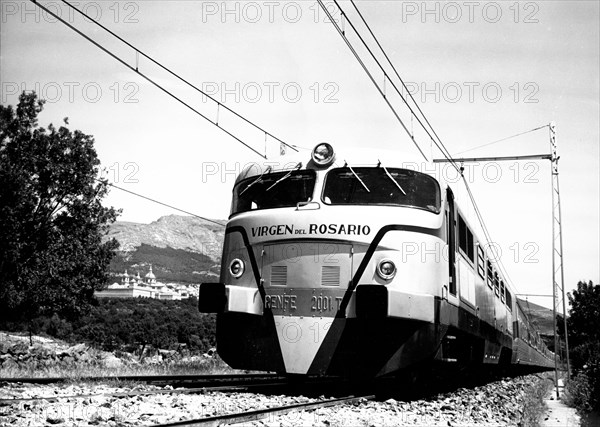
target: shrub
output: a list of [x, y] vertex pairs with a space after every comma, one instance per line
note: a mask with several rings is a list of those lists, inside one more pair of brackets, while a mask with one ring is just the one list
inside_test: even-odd
[[574, 375], [567, 385], [568, 400], [569, 404], [583, 411], [600, 411], [600, 343], [588, 343], [577, 346], [571, 352], [573, 359], [573, 371]]
[[[49, 317], [39, 317], [33, 320], [35, 331], [73, 343], [84, 342], [101, 349], [109, 351], [117, 350], [130, 351], [141, 346], [159, 348], [177, 348], [179, 343], [185, 344], [190, 351], [203, 353], [216, 345], [215, 326], [215, 316], [201, 313], [197, 310], [197, 298], [178, 301], [164, 301], [152, 299], [133, 298], [131, 299], [101, 299], [88, 314], [73, 321], [62, 319], [56, 314]], [[27, 329], [27, 325], [0, 322], [0, 328], [13, 331]]]

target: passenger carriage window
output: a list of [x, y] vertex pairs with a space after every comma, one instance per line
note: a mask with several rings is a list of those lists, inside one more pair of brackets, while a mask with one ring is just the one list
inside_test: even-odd
[[473, 235], [466, 223], [463, 219], [461, 215], [459, 215], [459, 247], [472, 262], [474, 262], [474, 250]]
[[520, 306], [517, 306], [518, 310], [518, 316], [520, 331], [522, 331], [520, 335], [521, 340], [526, 340], [527, 338], [527, 328], [525, 320], [525, 317]]
[[519, 334], [519, 338], [523, 339], [524, 337], [524, 330], [525, 330], [523, 322], [522, 323], [521, 319], [518, 319], [518, 324]]
[[473, 234], [469, 228], [467, 226], [467, 253], [470, 260], [474, 262], [474, 241]]
[[506, 303], [507, 307], [511, 312], [512, 310], [512, 295], [508, 288], [506, 288]]
[[494, 272], [494, 280], [495, 292], [496, 296], [499, 296], [500, 292], [499, 277], [497, 272]]
[[477, 259], [478, 257], [477, 263], [477, 267], [478, 273], [481, 278], [485, 280], [485, 266], [484, 253], [483, 248], [479, 245], [477, 245]]
[[488, 258], [487, 263], [487, 283], [489, 287], [493, 289], [494, 285], [493, 284], [493, 269], [491, 261]]
[[375, 205], [412, 207], [426, 210], [439, 214], [441, 207], [441, 199], [439, 183], [431, 176], [411, 170], [394, 168], [372, 167], [357, 167], [353, 168], [345, 167], [333, 169], [327, 173], [322, 196], [324, 203], [334, 205]]
[[459, 236], [459, 247], [466, 253], [467, 249], [466, 226], [466, 224], [463, 219], [459, 214], [459, 232], [458, 230]]
[[295, 207], [300, 202], [306, 202], [312, 198], [316, 179], [316, 173], [312, 170], [298, 170], [286, 172], [266, 173], [261, 176], [254, 176], [240, 181], [234, 188], [231, 215], [251, 210], [287, 207]]
[[505, 302], [505, 285], [503, 280], [500, 280], [500, 298], [502, 302]]

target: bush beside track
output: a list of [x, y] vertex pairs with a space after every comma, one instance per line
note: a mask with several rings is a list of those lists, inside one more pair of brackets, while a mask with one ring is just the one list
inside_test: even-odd
[[168, 349], [185, 355], [205, 353], [215, 346], [215, 315], [198, 313], [197, 298], [177, 301], [163, 301], [154, 299], [134, 298], [131, 299], [100, 299], [87, 315], [75, 320], [64, 319], [55, 314], [49, 317], [43, 316], [35, 318], [29, 323], [0, 322], [0, 329], [5, 331], [27, 333], [52, 337], [73, 344], [84, 343], [96, 349], [118, 353], [120, 351], [141, 355], [142, 350], [147, 355], [158, 355], [158, 349]]
[[[596, 417], [600, 416], [600, 330], [598, 326], [600, 322], [600, 284], [595, 284], [591, 281], [587, 282], [581, 281], [577, 283], [577, 289], [567, 294], [571, 308], [567, 319], [569, 336], [571, 367], [571, 380], [566, 383], [567, 404], [575, 407], [583, 413], [595, 412]], [[564, 330], [560, 327], [559, 332], [564, 340]]]

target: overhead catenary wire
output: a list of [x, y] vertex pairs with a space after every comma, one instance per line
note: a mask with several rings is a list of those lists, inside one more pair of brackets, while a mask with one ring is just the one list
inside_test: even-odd
[[99, 182], [104, 183], [109, 186], [136, 196], [152, 202], [172, 209], [192, 216], [203, 220], [217, 225], [224, 228], [225, 225], [217, 221], [206, 218], [188, 211], [163, 202], [157, 200], [152, 198], [121, 187], [102, 179], [96, 178], [94, 179]]
[[[387, 98], [385, 94], [379, 86], [371, 73], [347, 38], [344, 32], [340, 27], [324, 4], [322, 0], [317, 0], [329, 19], [343, 39], [354, 56], [377, 89], [382, 97], [412, 141], [425, 160], [428, 160], [421, 148], [416, 141], [413, 136], [400, 117], [398, 113]], [[354, 27], [346, 16], [346, 19], [354, 30]]]
[[[482, 215], [469, 186], [464, 176], [462, 176], [465, 186], [479, 222], [481, 226], [485, 236], [489, 243], [492, 243], [491, 235], [486, 225]], [[494, 141], [474, 147], [456, 154], [454, 157], [459, 154], [460, 154], [500, 142], [520, 136], [542, 129], [549, 127], [551, 124], [547, 124], [541, 126]], [[506, 268], [502, 262], [501, 258], [497, 252], [495, 245], [490, 245], [493, 250], [495, 259], [496, 259], [500, 268], [513, 288], [514, 289], [518, 289], [517, 287], [510, 277]], [[533, 155], [534, 158], [543, 158], [543, 155]], [[548, 160], [552, 158], [549, 154]], [[518, 156], [521, 157], [528, 157], [526, 156]]]
[[[389, 78], [387, 74], [380, 65], [380, 67], [384, 73], [384, 77], [388, 79], [394, 88], [411, 112], [411, 128], [412, 126], [412, 119], [416, 118], [419, 123], [440, 151], [444, 155], [450, 160], [451, 160], [449, 151], [447, 149], [433, 127], [416, 101], [404, 81], [399, 74], [383, 47], [353, 0], [350, 1], [359, 16], [388, 63], [410, 98], [425, 122], [439, 143], [440, 147], [431, 135], [427, 130], [419, 118], [393, 82]], [[341, 11], [341, 8], [336, 0], [336, 2]], [[365, 43], [365, 47], [370, 51], [370, 50]], [[378, 62], [375, 58], [372, 53], [373, 58]]]
[[265, 138], [267, 135], [282, 144], [295, 150], [294, 146], [275, 136], [258, 125], [235, 111], [213, 97], [164, 65], [139, 49], [106, 27], [96, 20], [92, 18], [84, 12], [74, 6], [66, 0], [62, 0], [62, 2], [116, 38], [131, 48], [136, 51], [136, 72], [138, 68], [137, 63], [137, 55], [141, 55], [172, 75], [187, 85], [216, 103], [218, 107], [222, 107], [244, 121], [265, 134]]
[[[333, 1], [354, 32], [384, 75], [384, 81], [389, 81], [391, 85], [409, 110], [411, 114], [411, 124], [413, 117], [417, 119], [418, 123], [438, 149], [448, 160], [454, 166], [456, 170], [460, 172], [460, 167], [452, 162], [450, 154], [441, 140], [410, 93], [394, 67], [394, 72], [401, 81], [425, 121], [428, 125], [430, 129], [428, 129], [415, 112], [395, 83], [391, 80], [389, 75], [381, 63], [377, 58], [356, 27], [340, 5], [337, 0]], [[318, 0], [322, 8], [328, 16], [329, 19], [350, 49], [382, 96], [390, 108], [396, 116], [413, 142], [417, 147], [425, 159], [428, 160], [420, 147], [416, 141], [413, 132], [408, 130], [389, 101], [387, 96], [369, 72], [358, 54], [345, 34], [340, 29], [330, 12], [324, 5], [321, 0]], [[370, 34], [375, 40], [378, 46], [391, 64], [390, 60], [363, 17], [355, 4], [354, 6], [361, 18], [369, 30]], [[435, 134], [435, 138], [431, 135]]]
[[171, 92], [132, 66], [115, 54], [94, 40], [53, 12], [35, 0], [29, 0], [55, 18], [97, 47], [122, 64], [139, 75], [150, 83], [170, 96], [195, 113], [220, 129], [227, 134], [262, 158], [267, 159], [267, 157], [249, 145], [240, 138], [221, 126]]
[[[217, 109], [221, 106], [267, 135], [280, 142], [280, 143], [297, 151], [295, 147], [281, 140], [254, 123], [218, 101], [194, 85], [137, 48], [130, 43], [77, 8], [67, 1], [63, 0], [61, 1], [110, 34], [131, 48], [135, 50], [136, 54], [136, 58], [140, 54], [194, 89], [210, 99], [217, 104]], [[34, 0], [30, 0], [33, 2], [82, 36], [129, 68], [134, 71], [147, 80], [214, 125], [218, 127], [261, 157], [266, 158], [266, 155], [263, 155], [227, 130], [218, 125], [218, 121], [213, 121], [195, 109], [139, 71], [138, 65], [134, 68], [114, 54], [54, 14]], [[384, 98], [385, 96], [362, 61], [345, 36], [345, 31], [339, 28], [323, 4], [321, 0], [319, 2], [337, 28], [341, 33], [348, 45]], [[427, 158], [422, 150], [414, 139], [414, 134], [406, 127], [397, 113], [387, 99], [386, 101], [415, 145], [426, 160]], [[417, 118], [422, 127], [429, 135], [433, 139], [421, 121], [415, 114], [394, 83], [391, 82], [394, 87], [410, 110], [412, 115]], [[381, 65], [370, 50], [350, 20], [348, 19], [350, 25], [382, 69]], [[445, 149], [438, 136], [439, 143], [434, 141], [439, 150], [446, 156]], [[437, 138], [437, 135], [416, 103], [415, 104]], [[336, 0], [336, 4], [344, 16], [346, 16]], [[354, 6], [365, 23], [366, 22], [353, 2]], [[384, 51], [384, 54], [390, 63], [389, 59]], [[375, 37], [368, 26], [370, 33]], [[395, 74], [399, 76], [394, 67]], [[412, 94], [408, 91], [413, 101]], [[376, 41], [382, 50], [380, 43]], [[406, 89], [406, 85], [401, 81]]]
[[[138, 193], [124, 188], [112, 183], [105, 178], [99, 177], [93, 177], [92, 179], [97, 182], [104, 184], [135, 196], [152, 202], [172, 209], [192, 216], [208, 222], [213, 223], [219, 226], [224, 228], [225, 224], [199, 215], [194, 213], [177, 207], [172, 205], [144, 195]], [[27, 158], [39, 161], [43, 159], [38, 156], [29, 154]], [[66, 170], [67, 166], [66, 164], [59, 164], [57, 165], [61, 170]]]
[[494, 258], [508, 282], [509, 282], [514, 290], [519, 290], [515, 284], [510, 277], [501, 259], [501, 257], [498, 253], [495, 246], [491, 244], [495, 241], [493, 241], [484, 220], [480, 210], [476, 202], [473, 194], [468, 184], [463, 174], [462, 178], [468, 194], [479, 222], [481, 226], [485, 237], [488, 242], [488, 246], [492, 248]]
[[461, 154], [468, 152], [491, 145], [504, 141], [533, 132], [539, 130], [549, 127], [551, 125], [547, 124], [546, 125], [540, 126], [533, 129], [515, 134], [504, 138], [473, 147], [463, 151], [454, 154], [453, 157], [455, 157]]
[[[536, 159], [540, 160], [545, 159], [552, 160], [552, 154], [544, 154], [532, 155], [499, 157], [471, 158], [465, 158], [457, 159], [456, 155], [460, 154], [493, 144], [499, 142], [510, 139], [549, 127], [551, 124], [547, 124], [522, 132], [488, 143], [480, 145], [456, 154], [453, 156], [453, 160], [458, 162], [467, 161], [492, 161], [511, 160]], [[478, 221], [482, 227], [485, 236], [489, 243], [493, 243], [490, 232], [488, 230], [482, 215], [476, 203], [475, 199], [467, 182], [464, 176], [462, 176], [466, 188], [474, 208]], [[513, 288], [518, 289], [508, 274], [508, 272], [494, 246], [490, 245], [493, 249], [494, 255], [498, 262], [498, 264], [509, 282], [511, 282]]]

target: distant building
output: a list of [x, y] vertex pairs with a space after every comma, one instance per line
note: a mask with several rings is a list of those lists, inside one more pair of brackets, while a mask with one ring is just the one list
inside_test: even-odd
[[132, 298], [139, 297], [152, 298], [166, 300], [177, 300], [186, 299], [193, 295], [197, 296], [197, 288], [191, 285], [173, 284], [165, 284], [157, 281], [150, 264], [148, 273], [142, 279], [138, 270], [137, 275], [129, 274], [126, 269], [125, 272], [116, 276], [120, 278], [120, 283], [116, 282], [110, 285], [104, 290], [95, 292], [95, 296], [99, 298]]

